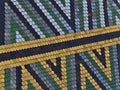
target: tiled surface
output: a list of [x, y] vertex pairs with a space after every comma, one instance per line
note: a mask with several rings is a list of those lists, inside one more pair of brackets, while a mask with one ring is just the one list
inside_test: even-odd
[[0, 90], [58, 90], [116, 90], [120, 90], [120, 54], [120, 25], [116, 25], [120, 23], [120, 0], [0, 0], [0, 62]]

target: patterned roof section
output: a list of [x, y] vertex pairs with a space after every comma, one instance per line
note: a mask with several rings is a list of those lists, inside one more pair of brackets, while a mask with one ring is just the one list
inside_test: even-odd
[[[1, 19], [1, 28], [4, 28], [2, 32], [5, 32], [4, 36], [5, 42], [2, 42], [4, 40], [1, 40], [1, 45], [3, 43], [7, 44], [17, 42], [42, 38], [53, 36], [61, 35], [64, 34], [77, 32], [85, 30], [87, 30], [104, 27], [113, 25], [118, 24], [120, 24], [120, 9], [119, 0], [90, 0], [63, 0], [22, 0], [24, 1], [18, 0], [1, 0], [1, 14], [2, 12]], [[5, 25], [2, 24], [3, 20], [5, 24]], [[4, 10], [3, 8], [2, 6], [4, 6]], [[18, 39], [21, 38], [23, 39]]]
[[0, 90], [120, 90], [120, 24], [120, 0], [0, 0]]

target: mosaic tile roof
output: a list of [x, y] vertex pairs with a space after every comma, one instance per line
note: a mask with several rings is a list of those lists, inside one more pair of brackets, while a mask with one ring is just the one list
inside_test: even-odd
[[120, 0], [0, 0], [0, 90], [120, 90], [120, 24]]

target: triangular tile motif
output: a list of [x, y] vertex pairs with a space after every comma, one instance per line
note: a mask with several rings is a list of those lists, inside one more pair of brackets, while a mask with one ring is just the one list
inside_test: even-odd
[[120, 90], [120, 24], [120, 0], [0, 0], [0, 90]]
[[[5, 21], [6, 19], [5, 28], [5, 43], [8, 44], [10, 43], [21, 42], [21, 40], [20, 41], [17, 39], [21, 39], [21, 37], [24, 39], [22, 41], [27, 41], [31, 39], [31, 40], [35, 38], [33, 36], [24, 24], [23, 22], [22, 24], [22, 22], [13, 10], [9, 7], [7, 3], [5, 3]], [[17, 38], [17, 34], [19, 36], [18, 34], [21, 34], [23, 36], [18, 37]]]
[[[55, 1], [62, 10], [70, 20], [71, 19], [71, 11], [70, 11], [72, 7], [70, 7], [71, 1], [70, 0], [57, 0]], [[52, 1], [52, 0], [51, 0]], [[53, 1], [54, 1], [54, 0]]]
[[[105, 53], [105, 48], [100, 48], [102, 49], [97, 50], [99, 49], [95, 50], [93, 50], [94, 55], [97, 57], [104, 66], [105, 68], [106, 66], [106, 54], [107, 54], [109, 53]], [[106, 50], [106, 52], [107, 52], [107, 51]]]
[[[55, 59], [57, 60], [50, 60], [46, 61], [49, 66], [52, 70], [53, 72], [54, 70], [54, 73], [60, 78], [58, 79], [62, 79], [61, 75], [62, 77], [61, 70], [61, 62], [60, 58]], [[53, 62], [53, 63], [52, 64], [52, 62]]]

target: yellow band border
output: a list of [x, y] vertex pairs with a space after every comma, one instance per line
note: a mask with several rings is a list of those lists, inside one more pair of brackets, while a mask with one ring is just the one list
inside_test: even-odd
[[120, 25], [114, 25], [116, 26], [111, 26], [103, 28], [93, 29], [94, 30], [83, 31], [75, 33], [74, 33], [63, 35], [52, 37], [46, 38], [35, 40], [28, 41], [24, 42], [17, 43], [5, 45], [0, 46], [0, 54], [4, 53], [8, 53], [9, 52], [21, 50], [25, 49], [32, 48], [40, 46], [54, 44], [67, 41], [78, 39], [88, 37], [99, 35], [105, 34], [113, 32], [120, 31]]
[[[22, 66], [33, 63], [38, 62], [44, 61], [50, 59], [54, 59], [58, 57], [65, 57], [65, 56], [78, 53], [92, 50], [97, 49], [104, 47], [106, 47], [111, 46], [116, 44], [120, 44], [120, 37], [112, 39], [109, 40], [101, 41], [93, 43], [77, 46], [65, 49], [57, 50], [58, 51], [53, 51], [41, 54], [25, 57], [20, 58], [12, 59], [5, 61], [0, 62], [0, 70], [6, 69], [7, 68], [11, 68], [19, 66]], [[104, 34], [113, 32], [120, 31], [120, 25], [114, 25], [116, 26], [112, 26], [103, 28], [95, 29], [87, 31], [83, 31], [75, 33], [68, 34], [66, 35], [62, 35], [54, 37], [47, 38], [35, 40], [29, 41], [18, 43], [11, 44], [7, 45], [4, 45], [0, 46], [0, 54], [2, 53], [6, 53], [8, 52], [20, 50], [30, 48], [32, 48], [45, 45], [53, 44], [62, 42], [71, 40], [83, 38], [92, 36]]]
[[112, 46], [113, 45], [120, 44], [120, 37], [118, 38], [116, 38], [108, 40], [98, 42], [84, 45], [74, 47], [66, 49], [59, 50], [50, 52], [37, 55], [35, 55], [27, 57], [13, 59], [6, 61], [0, 62], [0, 70], [6, 69], [7, 68], [11, 68], [19, 66], [23, 66], [29, 64], [35, 63], [36, 62], [40, 62], [51, 59], [54, 59], [58, 57], [63, 57], [69, 55], [78, 53], [92, 50], [97, 49], [104, 47]]

